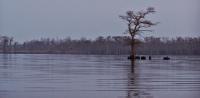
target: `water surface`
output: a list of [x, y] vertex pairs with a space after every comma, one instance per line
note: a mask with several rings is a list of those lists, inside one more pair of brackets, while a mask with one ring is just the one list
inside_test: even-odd
[[5, 54], [0, 54], [0, 98], [200, 98], [200, 56], [171, 56], [172, 60], [168, 61], [163, 61], [161, 56], [153, 56], [153, 60], [139, 61], [136, 62], [135, 73], [132, 73], [131, 68], [130, 62], [126, 58], [126, 56], [85, 55], [71, 55], [49, 54], [11, 54], [13, 55]]

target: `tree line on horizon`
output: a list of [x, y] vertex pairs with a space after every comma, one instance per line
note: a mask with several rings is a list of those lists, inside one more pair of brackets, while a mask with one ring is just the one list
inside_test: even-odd
[[[35, 40], [27, 41], [23, 43], [14, 42], [12, 38], [4, 36], [0, 38], [0, 53], [47, 53], [51, 54], [55, 53], [64, 54], [88, 54], [109, 55], [126, 55], [130, 54], [131, 50], [130, 49], [130, 41], [131, 41], [130, 37], [126, 36], [115, 36], [101, 37], [103, 36], [98, 37], [94, 40], [83, 38], [76, 40], [71, 39], [70, 37], [63, 39], [57, 39], [43, 38], [39, 40]], [[200, 37], [187, 37], [185, 38], [181, 37], [173, 38], [169, 39], [171, 38], [162, 37], [164, 38], [155, 37], [151, 36], [153, 37], [146, 37], [142, 40], [138, 41], [139, 44], [136, 49], [136, 54], [139, 55], [200, 55]]]

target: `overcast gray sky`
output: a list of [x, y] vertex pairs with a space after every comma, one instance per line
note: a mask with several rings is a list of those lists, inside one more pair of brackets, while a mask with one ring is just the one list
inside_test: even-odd
[[105, 36], [109, 35], [113, 36], [118, 35], [124, 35], [123, 33], [126, 29], [126, 24], [117, 16], [124, 15], [127, 10], [139, 10], [144, 9], [150, 6], [155, 7], [157, 13], [150, 16], [151, 19], [157, 22], [160, 22], [160, 24], [153, 28], [151, 28], [155, 30], [155, 33], [147, 33], [143, 36], [159, 36], [163, 37], [184, 36], [200, 36], [200, 21], [198, 18], [200, 14], [200, 10], [199, 6], [200, 2], [199, 0], [0, 0], [0, 34], [3, 35], [12, 36], [18, 41], [22, 41], [34, 39], [39, 39], [42, 37], [59, 38], [63, 38], [69, 36], [73, 38], [81, 38], [79, 37], [93, 38], [101, 35]]

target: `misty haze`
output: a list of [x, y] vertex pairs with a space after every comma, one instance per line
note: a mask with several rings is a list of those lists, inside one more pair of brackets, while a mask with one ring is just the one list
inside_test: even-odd
[[0, 0], [0, 98], [103, 98], [195, 98], [200, 98], [200, 23], [199, 14], [200, 16], [199, 0], [169, 0], [165, 1], [153, 0]]

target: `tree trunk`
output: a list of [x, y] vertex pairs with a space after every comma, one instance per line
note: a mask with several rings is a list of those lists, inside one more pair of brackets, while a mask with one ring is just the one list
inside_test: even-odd
[[134, 72], [134, 69], [135, 65], [134, 67], [135, 63], [135, 41], [134, 36], [132, 36], [131, 43], [131, 62], [132, 68], [132, 72]]

